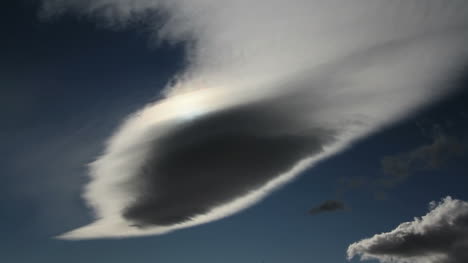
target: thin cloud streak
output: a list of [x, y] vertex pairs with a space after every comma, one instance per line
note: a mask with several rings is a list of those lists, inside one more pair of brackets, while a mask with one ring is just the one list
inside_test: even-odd
[[[166, 233], [173, 230], [209, 222], [235, 213], [257, 202], [313, 164], [349, 146], [355, 141], [403, 117], [448, 93], [452, 88], [450, 81], [465, 60], [467, 53], [468, 4], [462, 0], [448, 3], [437, 1], [376, 1], [300, 0], [286, 1], [126, 0], [43, 0], [43, 13], [49, 16], [70, 12], [84, 14], [113, 26], [124, 26], [135, 21], [148, 23], [159, 40], [187, 42], [187, 69], [179, 74], [166, 88], [166, 98], [149, 105], [127, 118], [108, 141], [105, 151], [90, 167], [91, 182], [85, 187], [84, 198], [96, 214], [96, 222], [62, 235], [70, 239], [135, 236]], [[159, 15], [162, 19], [152, 19], [151, 13]]]

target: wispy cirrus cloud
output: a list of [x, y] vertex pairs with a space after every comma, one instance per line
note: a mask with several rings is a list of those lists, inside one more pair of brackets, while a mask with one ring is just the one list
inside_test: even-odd
[[410, 151], [384, 157], [381, 162], [384, 173], [390, 176], [382, 181], [385, 185], [390, 186], [394, 185], [410, 176], [415, 172], [420, 171], [438, 169], [451, 160], [459, 158], [465, 154], [467, 145], [465, 141], [455, 137], [442, 134], [438, 134], [433, 140], [432, 143], [420, 146]]
[[89, 225], [64, 234], [63, 238], [77, 239], [84, 238], [119, 237], [159, 234], [216, 220], [232, 214], [255, 203], [314, 163], [341, 150], [361, 138], [409, 114], [414, 110], [451, 91], [450, 79], [467, 54], [468, 4], [461, 0], [444, 3], [437, 1], [380, 1], [298, 0], [288, 1], [124, 0], [43, 0], [43, 10], [46, 15], [76, 13], [85, 14], [111, 25], [124, 26], [135, 21], [146, 23], [159, 40], [180, 41], [187, 44], [187, 67], [167, 86], [165, 98], [146, 106], [126, 119], [110, 138], [102, 155], [90, 165], [91, 182], [84, 188], [84, 197], [95, 213], [96, 221]]
[[[429, 171], [440, 170], [447, 166], [448, 164], [463, 160], [466, 155], [468, 145], [465, 137], [466, 129], [463, 127], [457, 127], [458, 132], [450, 131], [449, 128], [439, 124], [431, 124], [432, 128], [428, 129], [421, 129], [422, 136], [429, 140], [422, 144], [407, 150], [383, 156], [380, 161], [380, 167], [381, 173], [373, 176], [355, 175], [346, 175], [339, 178], [337, 190], [338, 197], [341, 198], [345, 193], [355, 190], [364, 190], [372, 192], [376, 199], [386, 199], [387, 195], [386, 191], [396, 187], [412, 177]], [[445, 121], [451, 121], [447, 117]], [[466, 122], [460, 121], [461, 125]]]

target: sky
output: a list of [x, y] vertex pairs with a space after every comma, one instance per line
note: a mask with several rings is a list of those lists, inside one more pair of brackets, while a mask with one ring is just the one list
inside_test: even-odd
[[[9, 262], [297, 262], [361, 262], [360, 258], [375, 262], [465, 262], [468, 239], [467, 145], [468, 97], [466, 7], [460, 0], [444, 6], [436, 4], [402, 6], [384, 3], [375, 7], [364, 1], [349, 5], [335, 0], [328, 6], [319, 1], [271, 2], [271, 12], [262, 4], [198, 1], [51, 1], [9, 1], [1, 5], [0, 84], [2, 114], [0, 183], [0, 262]], [[400, 230], [408, 239], [388, 243]], [[373, 10], [378, 16], [364, 15], [366, 10]], [[346, 4], [347, 12], [335, 7]]]

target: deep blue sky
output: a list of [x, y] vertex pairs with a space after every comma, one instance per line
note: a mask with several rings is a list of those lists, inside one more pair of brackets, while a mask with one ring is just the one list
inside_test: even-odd
[[[173, 263], [194, 262], [213, 263], [217, 262], [320, 263], [344, 262], [346, 248], [351, 243], [380, 232], [389, 231], [400, 223], [425, 214], [428, 202], [450, 195], [457, 198], [468, 200], [468, 166], [465, 158], [452, 159], [439, 169], [415, 172], [408, 180], [386, 191], [387, 198], [379, 200], [372, 189], [364, 187], [347, 191], [343, 196], [337, 196], [340, 177], [363, 176], [370, 179], [384, 176], [380, 164], [384, 156], [408, 151], [432, 141], [423, 131], [432, 131], [434, 126], [440, 126], [444, 133], [465, 137], [468, 117], [468, 93], [463, 75], [457, 83], [461, 88], [460, 92], [397, 124], [358, 143], [350, 149], [305, 172], [301, 177], [270, 196], [266, 200], [243, 212], [223, 220], [161, 236], [120, 240], [74, 241], [53, 240], [52, 236], [90, 222], [91, 216], [80, 197], [80, 188], [86, 181], [86, 163], [92, 160], [102, 149], [103, 142], [123, 117], [155, 98], [170, 78], [184, 67], [183, 44], [175, 45], [162, 44], [154, 48], [144, 31], [135, 27], [119, 30], [97, 27], [93, 21], [65, 16], [54, 20], [38, 20], [35, 6], [18, 3], [0, 3], [0, 102], [2, 122], [0, 133], [0, 177], [3, 181], [0, 185], [0, 262], [17, 263], [28, 262], [116, 262], [152, 262]], [[345, 211], [309, 216], [306, 211], [325, 200], [342, 198], [349, 208]]]

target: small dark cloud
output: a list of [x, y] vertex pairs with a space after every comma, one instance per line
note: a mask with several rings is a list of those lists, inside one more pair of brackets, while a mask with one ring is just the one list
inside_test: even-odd
[[468, 202], [454, 199], [447, 197], [439, 203], [431, 202], [431, 211], [426, 215], [411, 222], [406, 222], [401, 224], [391, 232], [377, 234], [373, 237], [356, 242], [349, 246], [347, 253], [349, 260], [356, 256], [360, 256], [361, 260], [368, 260], [375, 259], [381, 262], [406, 263], [410, 262], [423, 263], [457, 263], [468, 262]]
[[321, 214], [321, 213], [337, 211], [346, 209], [345, 208], [345, 206], [343, 202], [336, 200], [328, 200], [310, 210], [309, 209], [309, 214], [314, 215]]

